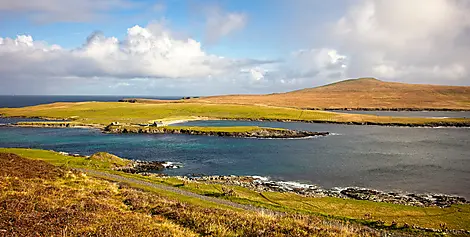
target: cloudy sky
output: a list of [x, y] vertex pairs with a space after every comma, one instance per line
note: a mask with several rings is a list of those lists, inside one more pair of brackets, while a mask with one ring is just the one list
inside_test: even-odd
[[349, 78], [374, 77], [388, 81], [457, 85], [470, 85], [470, 0], [337, 0], [327, 1], [305, 0], [223, 0], [219, 1], [173, 0], [0, 0], [0, 94], [113, 95], [206, 95], [236, 93], [271, 93], [316, 86]]

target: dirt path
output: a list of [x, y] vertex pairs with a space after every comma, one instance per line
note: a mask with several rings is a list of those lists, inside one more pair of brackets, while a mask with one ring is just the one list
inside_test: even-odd
[[[170, 186], [161, 184], [157, 184], [132, 178], [125, 177], [117, 175], [99, 171], [88, 169], [75, 169], [77, 170], [99, 178], [106, 179], [108, 180], [141, 185], [171, 192], [181, 195], [196, 198], [214, 203], [239, 209], [261, 213], [271, 215], [286, 215], [286, 213], [284, 212], [275, 211], [260, 207], [258, 207], [236, 203], [228, 200], [212, 197], [202, 195]], [[400, 233], [392, 233], [385, 230], [377, 230], [363, 225], [347, 224], [337, 220], [325, 219], [322, 221], [324, 225], [328, 225], [340, 228], [345, 228], [347, 225], [350, 228], [365, 228], [369, 232], [377, 234], [381, 236], [409, 236], [407, 235], [403, 235]]]
[[241, 209], [251, 211], [259, 212], [274, 215], [281, 215], [285, 213], [280, 212], [276, 212], [268, 209], [247, 205], [231, 202], [231, 201], [213, 197], [206, 196], [198, 194], [188, 191], [166, 185], [153, 183], [136, 179], [121, 176], [104, 172], [88, 169], [76, 169], [82, 172], [86, 173], [92, 176], [96, 176], [100, 178], [127, 183], [136, 184], [167, 191], [186, 196], [196, 198], [207, 201], [223, 205]]

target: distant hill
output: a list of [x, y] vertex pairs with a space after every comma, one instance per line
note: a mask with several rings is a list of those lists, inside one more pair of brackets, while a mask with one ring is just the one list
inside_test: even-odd
[[470, 86], [449, 86], [418, 84], [411, 84], [392, 82], [386, 82], [371, 78], [354, 79], [346, 80], [319, 87], [298, 90], [290, 92], [265, 95], [234, 95], [205, 97], [197, 99], [192, 99], [192, 101], [215, 103], [250, 104], [316, 109], [354, 109], [419, 110], [427, 109], [436, 110], [470, 110]]

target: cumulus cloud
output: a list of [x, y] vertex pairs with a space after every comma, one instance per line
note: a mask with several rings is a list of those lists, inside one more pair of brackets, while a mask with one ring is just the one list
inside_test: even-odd
[[[84, 85], [97, 81], [121, 79], [126, 81], [117, 82], [113, 81], [112, 88], [127, 87], [137, 84], [144, 84], [149, 82], [131, 81], [136, 78], [165, 79], [168, 86], [173, 83], [167, 80], [179, 79], [182, 84], [188, 79], [198, 81], [210, 80], [219, 82], [244, 77], [240, 72], [240, 68], [255, 68], [261, 65], [273, 63], [268, 60], [266, 61], [249, 59], [230, 59], [206, 53], [202, 48], [200, 43], [190, 38], [177, 38], [163, 25], [159, 23], [152, 23], [146, 27], [136, 26], [129, 28], [125, 38], [121, 40], [115, 37], [107, 37], [99, 32], [92, 33], [81, 47], [73, 49], [64, 49], [57, 45], [50, 45], [45, 42], [34, 41], [32, 37], [27, 35], [20, 35], [15, 38], [0, 38], [0, 73], [3, 81], [14, 83], [27, 80], [55, 81], [60, 79], [66, 81], [76, 81], [81, 78]], [[263, 76], [263, 72], [258, 73], [253, 69], [252, 75], [259, 78]]]
[[80, 22], [91, 21], [103, 13], [111, 10], [132, 7], [134, 4], [127, 0], [43, 0], [39, 1], [23, 0], [0, 0], [0, 12], [11, 13], [23, 13], [37, 21], [57, 21]]
[[112, 37], [107, 37], [98, 32], [91, 35], [82, 47], [71, 50], [65, 50], [55, 45], [49, 46], [43, 42], [34, 42], [31, 36], [20, 35], [15, 39], [5, 38], [0, 41], [1, 73], [7, 72], [11, 75], [29, 73], [33, 75], [46, 74], [57, 76], [75, 76], [82, 77], [93, 76], [97, 77], [101, 76], [123, 78], [145, 77], [160, 78], [167, 78], [204, 77], [210, 75], [217, 75], [231, 67], [235, 62], [219, 57], [205, 53], [201, 48], [200, 43], [192, 39], [176, 39], [172, 37], [170, 32], [159, 26], [151, 25], [145, 28], [137, 25], [128, 29], [126, 38], [122, 40]]
[[401, 81], [435, 83], [461, 83], [470, 82], [470, 30], [470, 2], [462, 0], [416, 0], [412, 1], [402, 0], [363, 0], [350, 7], [346, 15], [340, 18], [334, 26], [333, 34], [329, 36], [337, 43], [338, 49], [351, 56], [348, 75], [352, 77], [369, 76], [375, 76], [380, 78]]
[[240, 30], [244, 28], [247, 22], [247, 15], [243, 13], [231, 12], [225, 12], [218, 8], [214, 7], [206, 9], [206, 28], [205, 37], [207, 42], [212, 43], [216, 42], [221, 38]]

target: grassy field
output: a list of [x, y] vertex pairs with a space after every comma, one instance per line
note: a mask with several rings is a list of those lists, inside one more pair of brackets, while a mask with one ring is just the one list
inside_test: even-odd
[[362, 78], [364, 79], [347, 80], [320, 87], [304, 89], [286, 93], [280, 93], [264, 95], [234, 95], [206, 97], [188, 100], [194, 102], [218, 103], [231, 104], [252, 104], [300, 108], [333, 109], [433, 109], [441, 110], [445, 109], [466, 110], [470, 110], [470, 86], [446, 86], [432, 85], [410, 84], [391, 82], [386, 82], [371, 78]]
[[[140, 191], [122, 184], [117, 184], [58, 168], [39, 161], [33, 161], [10, 154], [0, 154], [2, 169], [0, 173], [0, 214], [0, 231], [8, 236], [137, 236], [296, 236], [351, 236], [356, 235], [375, 236], [374, 232], [345, 224], [338, 226], [324, 224], [321, 218], [307, 215], [292, 215], [278, 216], [219, 208], [214, 208], [191, 204], [159, 195], [155, 192]], [[32, 172], [30, 167], [35, 167]]]
[[201, 103], [173, 103], [151, 104], [116, 102], [81, 102], [77, 103], [57, 103], [20, 108], [0, 108], [0, 115], [9, 116], [39, 117], [57, 119], [70, 119], [77, 123], [81, 123], [90, 125], [103, 127], [115, 121], [126, 124], [135, 124], [148, 123], [157, 120], [182, 120], [185, 118], [192, 120], [198, 117], [205, 119], [232, 119], [255, 120], [281, 120], [315, 122], [345, 123], [366, 124], [401, 125], [413, 126], [418, 125], [443, 126], [455, 125], [462, 126], [470, 126], [470, 118], [418, 118], [396, 117], [338, 113], [323, 111], [302, 110], [298, 109], [266, 106], [246, 105], [213, 104]]
[[[160, 195], [160, 190], [139, 190], [124, 184], [113, 183], [78, 172], [69, 171], [64, 167], [58, 168], [42, 161], [28, 159], [12, 154], [0, 153], [0, 204], [0, 230], [2, 235], [11, 236], [203, 236], [378, 236], [377, 232], [355, 224], [351, 225], [343, 222], [327, 222], [321, 217], [309, 215], [295, 214], [275, 215], [264, 213], [228, 209], [220, 206], [215, 208], [204, 205], [190, 203]], [[50, 161], [55, 160], [59, 163], [68, 159], [46, 152], [27, 151], [26, 153], [37, 159], [36, 154]], [[47, 158], [45, 154], [53, 156]]]
[[[91, 168], [150, 182], [169, 185], [204, 195], [227, 199], [235, 202], [268, 208], [273, 210], [290, 213], [299, 213], [303, 215], [322, 217], [329, 217], [341, 220], [347, 220], [372, 226], [377, 225], [384, 227], [402, 228], [406, 225], [440, 229], [441, 228], [470, 230], [470, 205], [454, 205], [449, 208], [426, 207], [426, 208], [385, 203], [326, 197], [322, 198], [304, 197], [291, 193], [263, 192], [259, 193], [239, 186], [224, 186], [217, 184], [212, 184], [182, 181], [176, 178], [161, 178], [122, 173], [109, 170], [117, 160], [99, 158], [95, 159], [65, 156], [54, 152], [49, 151], [22, 149], [10, 149], [2, 148], [0, 152], [14, 153], [27, 158], [43, 160], [64, 168]], [[192, 200], [194, 204], [206, 206], [206, 204]], [[233, 191], [231, 195], [226, 195], [227, 188]], [[178, 199], [182, 197], [173, 195], [172, 198]]]
[[[163, 129], [171, 131], [176, 130], [188, 130], [198, 132], [249, 132], [262, 130], [286, 130], [281, 128], [264, 128], [256, 126], [225, 126], [221, 127], [201, 126], [165, 126], [159, 127], [151, 126], [129, 125], [117, 125], [108, 127], [119, 127], [128, 131], [132, 133], [140, 133], [137, 131], [142, 130]], [[88, 125], [83, 123], [77, 122], [62, 122], [49, 121], [45, 122], [19, 122], [15, 124], [22, 127], [59, 127], [63, 128], [68, 127], [88, 127]], [[91, 127], [102, 127], [95, 124], [96, 125]]]

